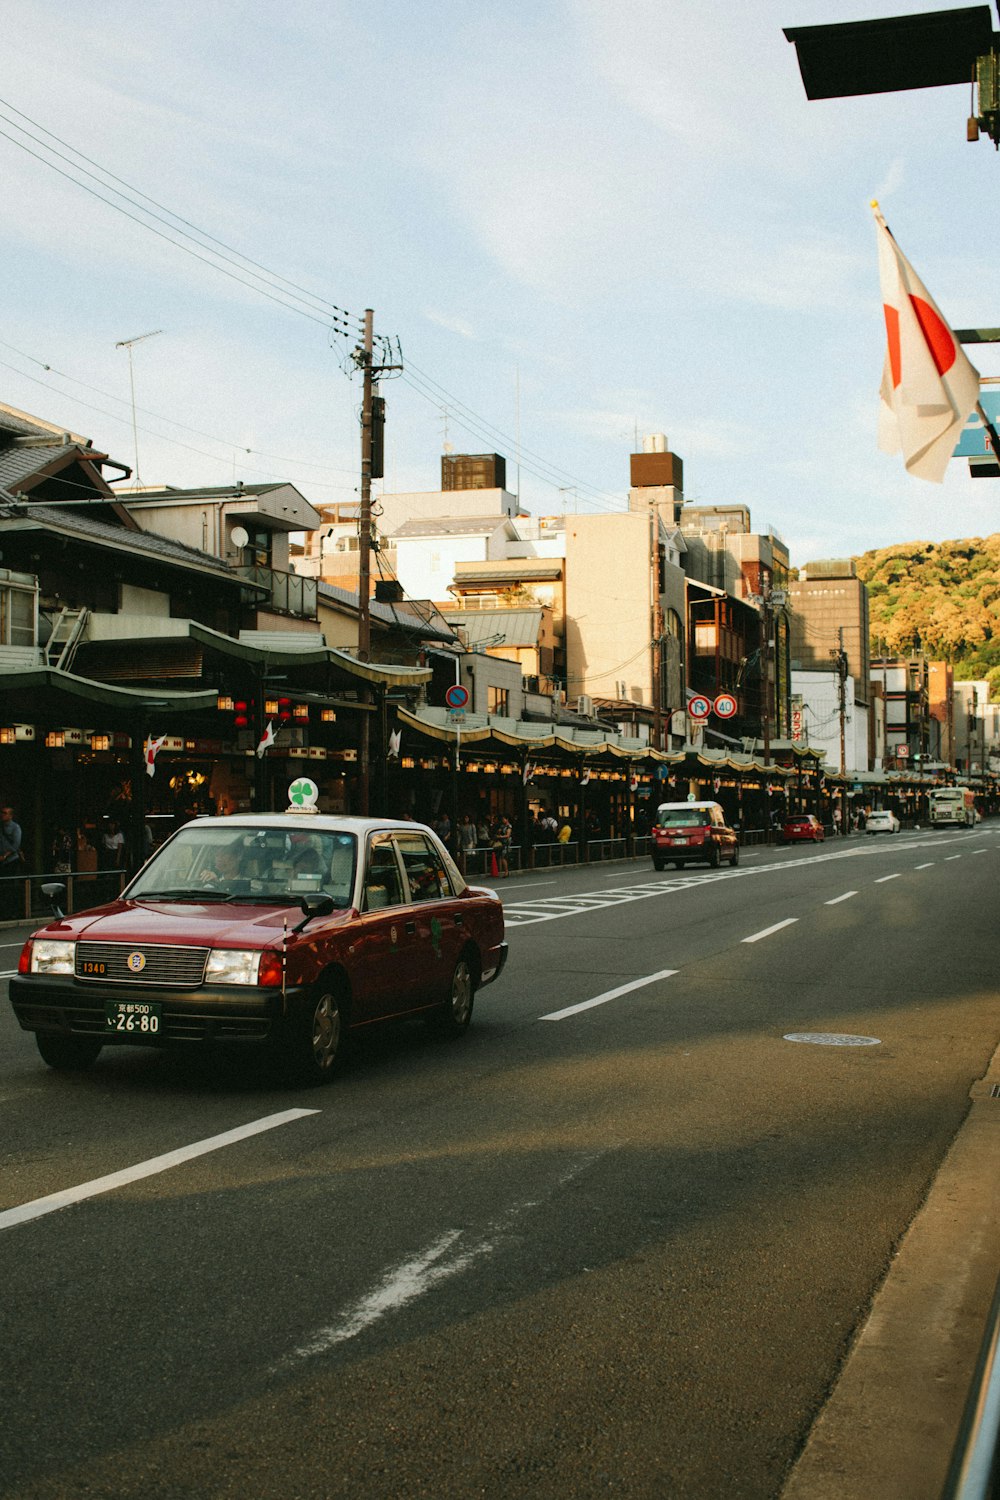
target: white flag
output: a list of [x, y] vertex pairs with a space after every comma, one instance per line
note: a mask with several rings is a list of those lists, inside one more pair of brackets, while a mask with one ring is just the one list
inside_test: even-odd
[[901, 251], [874, 201], [873, 205], [878, 241], [880, 281], [887, 336], [887, 350], [880, 391], [879, 448], [888, 453], [902, 452], [906, 470], [917, 477], [940, 483], [967, 419], [979, 400], [980, 379], [930, 295]]
[[534, 775], [537, 768], [532, 762], [526, 761], [523, 770], [523, 781], [526, 786]]
[[401, 737], [401, 731], [392, 731], [389, 736], [388, 758], [393, 759], [398, 759], [400, 755]]
[[581, 788], [589, 784], [592, 775], [588, 769], [581, 774], [580, 782]]
[[269, 747], [275, 743], [275, 733], [273, 721], [269, 721], [262, 737], [256, 749], [256, 754], [258, 758], [262, 758]]

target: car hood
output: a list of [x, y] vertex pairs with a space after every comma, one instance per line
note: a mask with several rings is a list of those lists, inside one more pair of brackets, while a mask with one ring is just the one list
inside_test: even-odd
[[[69, 940], [121, 942], [133, 944], [158, 943], [208, 947], [263, 948], [280, 944], [285, 928], [289, 931], [302, 920], [302, 911], [295, 904], [286, 907], [241, 905], [231, 906], [216, 902], [196, 903], [135, 900], [112, 903], [107, 907], [49, 924], [34, 935]], [[324, 919], [324, 925], [344, 923], [351, 913], [344, 910]]]

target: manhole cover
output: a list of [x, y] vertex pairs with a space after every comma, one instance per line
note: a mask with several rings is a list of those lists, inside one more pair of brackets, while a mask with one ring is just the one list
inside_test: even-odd
[[831, 1033], [786, 1033], [784, 1039], [791, 1042], [804, 1043], [823, 1046], [858, 1047], [880, 1045], [880, 1039], [871, 1037], [847, 1034]]

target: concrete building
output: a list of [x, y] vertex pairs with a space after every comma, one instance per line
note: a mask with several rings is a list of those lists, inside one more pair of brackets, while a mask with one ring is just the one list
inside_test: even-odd
[[825, 742], [832, 699], [836, 721], [836, 753], [828, 756], [829, 763], [839, 767], [840, 651], [846, 656], [845, 714], [850, 703], [850, 723], [845, 725], [846, 769], [861, 771], [871, 769], [875, 758], [870, 702], [871, 662], [869, 644], [869, 608], [866, 584], [857, 577], [853, 559], [809, 562], [789, 585], [792, 692], [803, 697], [803, 722], [811, 743]]
[[954, 683], [954, 717], [955, 749], [954, 762], [956, 769], [966, 774], [980, 774], [985, 771], [1000, 769], [1000, 704], [991, 703], [989, 685], [985, 680], [973, 681], [958, 681]]

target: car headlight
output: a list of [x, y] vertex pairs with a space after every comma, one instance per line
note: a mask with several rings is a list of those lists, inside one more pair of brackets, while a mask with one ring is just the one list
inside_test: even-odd
[[30, 966], [29, 972], [33, 974], [53, 975], [58, 974], [73, 974], [75, 965], [75, 941], [34, 939], [31, 945]]
[[244, 950], [212, 949], [209, 954], [205, 976], [206, 982], [252, 986], [257, 984], [261, 953], [257, 950]]

